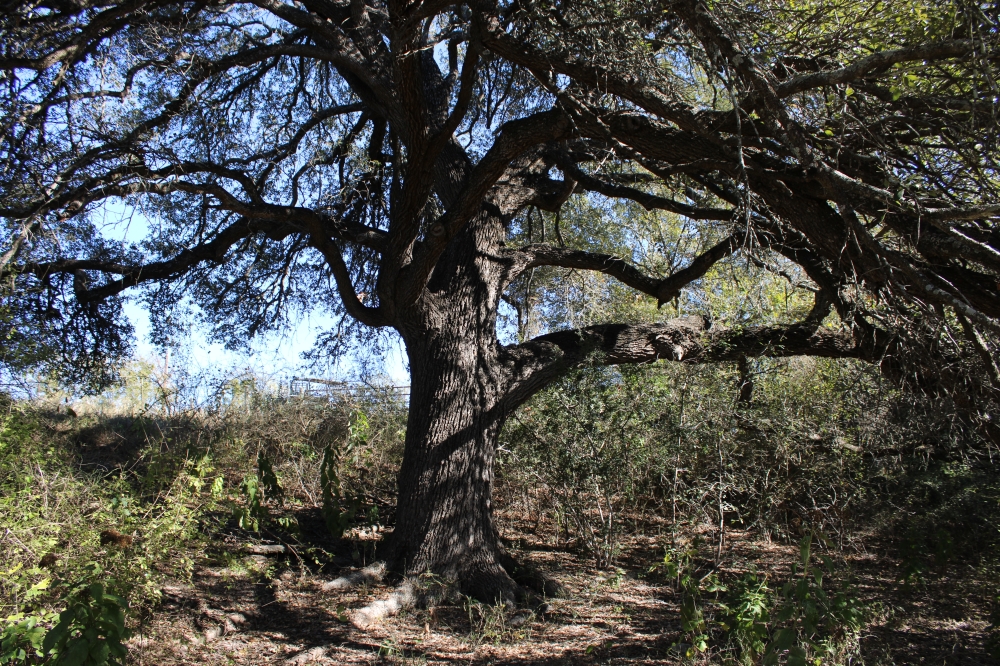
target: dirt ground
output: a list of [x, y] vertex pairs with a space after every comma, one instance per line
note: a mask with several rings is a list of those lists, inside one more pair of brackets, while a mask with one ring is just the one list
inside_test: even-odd
[[[362, 631], [349, 622], [352, 612], [391, 593], [390, 585], [366, 585], [347, 591], [322, 591], [322, 584], [366, 564], [381, 534], [373, 530], [354, 530], [346, 540], [323, 546], [333, 559], [318, 564], [302, 543], [278, 554], [259, 554], [270, 549], [237, 538], [226, 541], [215, 556], [198, 564], [191, 581], [164, 586], [162, 605], [143, 621], [131, 641], [132, 663], [144, 665], [198, 664], [517, 664], [521, 665], [721, 663], [723, 655], [716, 646], [690, 659], [680, 623], [679, 594], [653, 567], [662, 557], [668, 539], [657, 526], [628, 540], [614, 570], [596, 570], [587, 555], [531, 533], [525, 523], [522, 537], [509, 545], [514, 555], [559, 579], [569, 594], [532, 610], [503, 611], [460, 598], [430, 608], [410, 609]], [[922, 581], [910, 586], [899, 585], [899, 563], [875, 554], [881, 550], [857, 540], [844, 552], [845, 572], [869, 606], [871, 619], [861, 636], [861, 661], [866, 664], [997, 664], [987, 654], [985, 643], [990, 599], [980, 573], [966, 564], [927, 573]], [[787, 576], [798, 549], [730, 530], [718, 570], [723, 580], [753, 567], [776, 586]]]

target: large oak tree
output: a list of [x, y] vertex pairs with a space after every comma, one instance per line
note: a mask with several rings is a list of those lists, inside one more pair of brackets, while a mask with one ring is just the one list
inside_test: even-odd
[[[959, 330], [989, 379], [1000, 383], [991, 346], [1000, 321], [1000, 199], [997, 195], [998, 10], [980, 2], [809, 0], [759, 2], [591, 0], [442, 1], [438, 0], [37, 0], [0, 3], [0, 61], [3, 117], [0, 135], [0, 212], [8, 234], [0, 261], [6, 286], [6, 363], [17, 364], [17, 346], [47, 340], [76, 362], [114, 357], [128, 346], [119, 321], [120, 294], [137, 287], [160, 316], [179, 300], [197, 303], [221, 335], [237, 341], [282, 325], [290, 314], [323, 305], [342, 317], [326, 339], [330, 349], [393, 328], [405, 343], [413, 378], [395, 529], [383, 554], [396, 573], [435, 572], [480, 598], [512, 598], [516, 591], [492, 521], [491, 490], [497, 433], [512, 410], [569, 369], [587, 363], [704, 362], [805, 354], [879, 362], [893, 377], [926, 386], [943, 380], [925, 365], [945, 348], [921, 343]], [[504, 300], [522, 309], [515, 286], [538, 266], [599, 271], [663, 305], [735, 253], [802, 272], [815, 294], [815, 307], [799, 321], [773, 326], [713, 326], [706, 316], [556, 330], [506, 346], [498, 342], [497, 315]], [[683, 219], [713, 241], [671, 271], [640, 266], [628, 241], [614, 256], [563, 243], [558, 212], [573, 197], [626, 202]], [[102, 237], [96, 217], [121, 201], [148, 216], [151, 233], [139, 246]], [[599, 205], [605, 225], [619, 224], [623, 208]]]

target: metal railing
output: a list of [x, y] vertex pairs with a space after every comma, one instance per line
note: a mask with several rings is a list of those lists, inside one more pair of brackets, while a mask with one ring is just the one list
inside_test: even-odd
[[279, 382], [279, 396], [292, 400], [309, 398], [316, 399], [324, 399], [332, 402], [345, 401], [355, 401], [372, 396], [387, 397], [408, 404], [410, 392], [410, 386], [398, 386], [373, 384], [357, 381], [337, 381], [318, 378], [298, 377], [293, 377], [286, 382]]

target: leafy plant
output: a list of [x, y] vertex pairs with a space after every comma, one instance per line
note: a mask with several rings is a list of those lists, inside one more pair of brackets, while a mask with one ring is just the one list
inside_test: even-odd
[[901, 539], [899, 548], [902, 558], [898, 574], [898, 583], [905, 589], [909, 589], [924, 582], [924, 575], [926, 571], [925, 558], [925, 550], [922, 535], [918, 534], [916, 530], [911, 530]]
[[555, 499], [553, 508], [567, 538], [572, 533], [590, 553], [599, 568], [612, 568], [620, 552], [625, 508], [635, 500], [645, 470], [657, 465], [651, 458], [653, 438], [648, 431], [648, 421], [655, 419], [660, 409], [654, 397], [659, 395], [654, 385], [640, 388], [635, 370], [592, 368], [576, 372], [539, 396], [517, 414], [505, 431], [506, 444], [502, 449], [501, 465], [516, 467], [518, 477], [530, 469], [530, 476], [521, 482], [545, 486]]
[[126, 655], [124, 642], [131, 632], [125, 627], [125, 612], [128, 608], [128, 601], [107, 591], [104, 584], [98, 578], [102, 571], [100, 565], [93, 563], [86, 568], [86, 574], [82, 580], [68, 587], [63, 598], [67, 608], [59, 614], [59, 620], [42, 641], [42, 653], [55, 659], [56, 666], [103, 666], [107, 664], [124, 664]]
[[[96, 562], [85, 566], [83, 575], [76, 583], [55, 585], [62, 591], [57, 604], [66, 606], [60, 614], [42, 609], [32, 612], [19, 612], [6, 618], [4, 629], [0, 635], [0, 664], [31, 663], [47, 659], [58, 666], [104, 666], [108, 664], [123, 664], [126, 656], [124, 641], [130, 636], [125, 624], [125, 613], [129, 603], [122, 597], [109, 593], [100, 578], [103, 570]], [[51, 588], [50, 579], [46, 578], [31, 586], [23, 596], [23, 602], [29, 603]]]
[[262, 451], [258, 455], [257, 466], [260, 483], [262, 489], [267, 497], [280, 503], [284, 496], [284, 492], [280, 485], [279, 481], [270, 458]]
[[658, 571], [671, 581], [677, 591], [689, 588], [693, 582], [694, 564], [697, 553], [696, 544], [692, 544], [685, 548], [666, 547], [662, 561], [650, 568], [650, 572]]
[[808, 532], [800, 542], [800, 559], [792, 568], [792, 579], [783, 586], [778, 609], [774, 615], [776, 629], [764, 655], [763, 664], [785, 663], [791, 666], [818, 665], [825, 661], [836, 661], [856, 645], [857, 634], [862, 625], [865, 609], [852, 588], [828, 585], [832, 590], [824, 589], [824, 583], [829, 581], [833, 573], [833, 562], [827, 555], [819, 556], [823, 566], [813, 566], [813, 538], [828, 546], [826, 537], [818, 532]]
[[356, 500], [352, 503], [347, 501], [348, 507], [344, 508], [345, 500], [343, 496], [338, 472], [339, 460], [339, 453], [334, 445], [330, 444], [324, 450], [323, 460], [321, 465], [320, 480], [323, 507], [322, 511], [325, 522], [330, 533], [336, 538], [341, 537], [356, 514], [360, 503]]
[[0, 664], [22, 663], [28, 661], [29, 657], [40, 655], [42, 651], [42, 645], [46, 632], [44, 622], [53, 618], [49, 614], [25, 616], [20, 613], [6, 618], [3, 630], [0, 634]]
[[235, 511], [238, 524], [241, 528], [259, 531], [261, 524], [267, 521], [270, 515], [266, 505], [267, 500], [273, 500], [279, 503], [283, 500], [284, 494], [270, 459], [261, 451], [258, 455], [256, 472], [246, 475], [240, 485], [240, 490], [247, 504]]
[[352, 415], [349, 423], [347, 441], [342, 451], [335, 441], [325, 446], [320, 472], [320, 482], [323, 507], [322, 512], [328, 529], [335, 538], [341, 537], [360, 509], [361, 500], [358, 496], [346, 497], [343, 493], [339, 471], [342, 456], [348, 454], [358, 445], [362, 445], [367, 442], [371, 429], [368, 418], [363, 411], [357, 410]]
[[705, 616], [701, 599], [703, 593], [718, 593], [727, 589], [719, 580], [714, 570], [699, 578], [696, 571], [697, 541], [684, 548], [667, 547], [662, 561], [653, 566], [650, 571], [661, 571], [681, 594], [680, 618], [682, 628], [690, 644], [685, 653], [686, 658], [691, 658], [708, 649], [709, 633], [709, 622]]
[[727, 632], [727, 636], [736, 653], [738, 663], [746, 665], [755, 664], [766, 649], [769, 637], [770, 609], [772, 605], [772, 593], [765, 578], [753, 572], [749, 572], [732, 584], [725, 602], [719, 605], [722, 612], [721, 626]]

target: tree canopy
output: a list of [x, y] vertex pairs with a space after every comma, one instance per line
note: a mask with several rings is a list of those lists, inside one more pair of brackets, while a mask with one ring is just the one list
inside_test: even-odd
[[[489, 3], [383, 2], [80, 2], [15, 3], [3, 12], [2, 214], [9, 235], [3, 259], [11, 316], [106, 357], [126, 349], [116, 332], [117, 294], [142, 283], [157, 309], [184, 296], [200, 304], [232, 342], [284, 324], [287, 313], [321, 304], [368, 326], [394, 325], [394, 314], [421, 297], [451, 239], [476, 221], [485, 200], [498, 210], [497, 234], [520, 232], [525, 244], [505, 249], [513, 276], [539, 264], [603, 271], [663, 304], [730, 252], [775, 253], [800, 266], [817, 289], [817, 322], [832, 305], [865, 355], [885, 352], [874, 339], [906, 323], [885, 317], [941, 316], [943, 307], [971, 329], [995, 332], [1000, 314], [996, 162], [996, 10], [980, 3], [807, 1], [763, 4], [676, 2]], [[576, 192], [628, 200], [727, 232], [684, 267], [651, 274], [633, 265], [634, 248], [621, 247], [615, 257], [561, 245], [531, 229], [531, 209], [556, 210]], [[95, 227], [94, 213], [119, 198], [154, 219], [149, 238], [138, 247], [110, 242]]]

